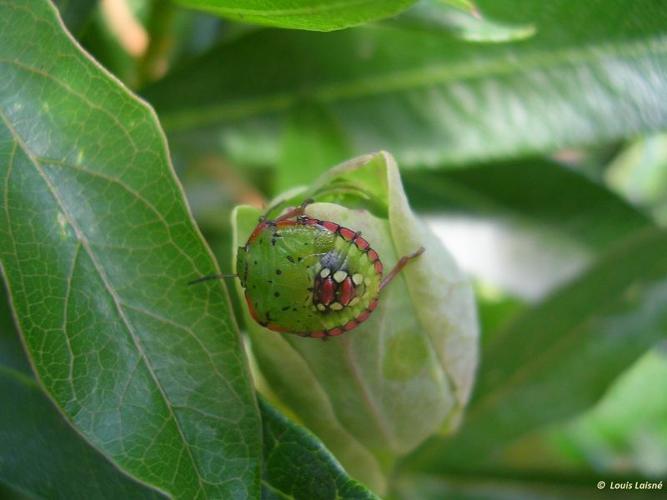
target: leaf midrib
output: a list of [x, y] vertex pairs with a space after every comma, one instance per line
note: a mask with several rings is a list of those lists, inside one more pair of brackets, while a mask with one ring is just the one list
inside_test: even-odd
[[[438, 64], [385, 74], [366, 76], [348, 81], [309, 86], [308, 98], [323, 104], [374, 96], [394, 92], [401, 92], [459, 81], [503, 76], [515, 72], [527, 73], [537, 69], [562, 65], [572, 65], [612, 59], [638, 59], [646, 55], [667, 55], [667, 38], [660, 36], [652, 36], [644, 39], [617, 44], [591, 44], [587, 46], [567, 47], [557, 50], [533, 50], [512, 61], [506, 59], [481, 61], [471, 64], [466, 61], [453, 64]], [[210, 103], [192, 110], [161, 112], [161, 122], [166, 130], [176, 130], [241, 119], [287, 109], [305, 97], [303, 90], [298, 88], [293, 91], [276, 93], [272, 95], [239, 99], [233, 102], [216, 104]]]
[[204, 489], [202, 478], [192, 452], [190, 445], [182, 431], [180, 423], [173, 409], [171, 402], [167, 396], [153, 368], [133, 327], [122, 308], [122, 302], [114, 290], [103, 268], [92, 249], [90, 243], [76, 221], [71, 215], [65, 206], [56, 188], [45, 173], [37, 158], [31, 151], [8, 119], [3, 109], [0, 108], [0, 118], [18, 146], [22, 149], [44, 182], [59, 208], [68, 222], [75, 232], [79, 244], [86, 252], [107, 292], [113, 301], [115, 308], [137, 351], [148, 371], [166, 406], [170, 416], [173, 420], [184, 447], [187, 451], [189, 457], [199, 485], [199, 492], [203, 493], [205, 498], [209, 498], [205, 487]]

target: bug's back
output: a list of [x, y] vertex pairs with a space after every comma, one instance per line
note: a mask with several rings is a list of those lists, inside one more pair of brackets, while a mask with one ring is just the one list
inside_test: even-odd
[[256, 321], [269, 329], [316, 337], [322, 337], [339, 335], [354, 328], [368, 317], [376, 305], [382, 277], [382, 265], [376, 253], [365, 240], [351, 230], [330, 222], [303, 217], [295, 221], [288, 220], [272, 224], [260, 224], [245, 246], [239, 249], [237, 266], [250, 311]]

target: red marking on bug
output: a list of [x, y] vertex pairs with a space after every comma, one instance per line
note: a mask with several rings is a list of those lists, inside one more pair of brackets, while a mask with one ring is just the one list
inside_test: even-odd
[[269, 225], [269, 223], [265, 221], [258, 224], [253, 231], [248, 239], [247, 244], [252, 244], [257, 239], [264, 229], [266, 229]]
[[379, 257], [377, 253], [374, 249], [370, 249], [367, 254], [370, 261], [372, 263], [378, 260]]
[[338, 327], [328, 330], [328, 334], [331, 336], [338, 336], [344, 333], [346, 331], [339, 327]]
[[248, 296], [246, 291], [245, 297], [248, 308], [251, 316], [256, 322], [260, 323], [260, 320], [257, 312], [251, 300]]
[[291, 220], [284, 220], [276, 223], [275, 222], [275, 227], [278, 228], [280, 228], [294, 226], [297, 224], [295, 221]]
[[367, 250], [370, 246], [370, 245], [367, 240], [359, 236], [357, 236], [354, 241], [358, 248], [363, 251]]
[[323, 227], [332, 232], [336, 232], [340, 226], [337, 224], [333, 222], [329, 221], [323, 221], [321, 224]]
[[307, 225], [317, 225], [321, 222], [319, 220], [312, 218], [304, 216], [302, 220], [303, 223]]
[[379, 274], [382, 274], [383, 272], [383, 265], [380, 260], [376, 260], [374, 264], [375, 271]]
[[359, 323], [353, 319], [354, 320], [351, 320], [347, 323], [343, 327], [345, 331], [349, 331], [357, 327]]
[[355, 288], [351, 278], [348, 276], [339, 286], [340, 295], [339, 298], [340, 303], [344, 306], [347, 306], [354, 296], [355, 292]]
[[328, 277], [322, 281], [320, 286], [318, 290], [318, 297], [319, 301], [325, 305], [329, 305], [334, 300], [335, 296], [335, 291], [336, 287], [334, 282], [332, 278]]
[[315, 331], [310, 333], [306, 335], [315, 338], [322, 338], [326, 336], [327, 334], [323, 331]]
[[279, 325], [275, 323], [268, 323], [265, 327], [270, 330], [282, 333], [286, 333], [290, 331], [289, 329]]
[[368, 308], [369, 311], [374, 311], [376, 308], [378, 304], [378, 298], [374, 299], [373, 300], [370, 304]]
[[371, 311], [367, 310], [365, 310], [359, 314], [355, 319], [360, 323], [361, 323], [367, 320], [371, 313]]
[[349, 229], [344, 227], [340, 227], [338, 232], [345, 240], [350, 241], [354, 238], [357, 233]]

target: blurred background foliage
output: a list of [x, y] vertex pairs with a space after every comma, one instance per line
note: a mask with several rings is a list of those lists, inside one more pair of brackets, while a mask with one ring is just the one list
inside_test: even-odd
[[168, 136], [171, 154], [193, 212], [224, 271], [231, 272], [231, 209], [242, 202], [261, 207], [283, 190], [308, 183], [329, 167], [354, 155], [384, 148], [396, 155], [410, 201], [475, 281], [482, 332], [483, 353], [476, 392], [459, 434], [453, 438], [434, 437], [403, 461], [389, 492], [395, 498], [527, 498], [590, 497], [598, 479], [667, 479], [667, 235], [667, 7], [660, 0], [548, 0], [421, 1], [401, 14], [330, 34], [249, 25], [185, 7], [207, 2], [152, 0], [58, 0], [64, 22], [85, 49], [128, 86], [154, 106]]

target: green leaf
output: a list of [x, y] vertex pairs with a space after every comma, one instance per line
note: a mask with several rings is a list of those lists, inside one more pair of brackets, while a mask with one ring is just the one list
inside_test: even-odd
[[422, 211], [457, 213], [513, 221], [544, 230], [553, 230], [597, 254], [633, 232], [653, 226], [650, 218], [604, 187], [571, 169], [547, 160], [537, 159], [528, 159], [519, 161], [471, 167], [466, 169], [437, 172], [409, 172], [404, 175], [404, 181], [409, 198], [414, 201], [415, 208]]
[[[439, 242], [410, 211], [394, 161], [387, 153], [380, 153], [355, 159], [326, 173], [307, 191], [287, 202], [292, 205], [306, 197], [314, 197], [317, 202], [306, 209], [310, 215], [361, 231], [381, 257], [387, 271], [401, 256], [410, 253], [423, 244], [427, 252], [407, 267], [383, 293], [380, 304], [368, 321], [351, 332], [324, 342], [265, 330], [251, 319], [244, 308], [254, 356], [270, 390], [328, 446], [352, 476], [381, 493], [385, 487], [385, 476], [398, 456], [405, 454], [440, 428], [446, 420], [455, 418], [467, 401], [477, 358], [477, 326], [471, 287]], [[238, 207], [235, 216], [237, 244], [245, 242], [256, 223], [259, 211], [249, 207]]]
[[615, 378], [657, 341], [665, 336], [667, 323], [667, 230], [649, 229], [624, 240], [577, 280], [514, 320], [484, 347], [483, 360], [475, 396], [466, 417], [462, 431], [450, 441], [430, 443], [416, 456], [413, 466], [429, 463], [428, 468], [435, 470], [450, 467], [488, 462], [507, 444], [522, 435], [541, 426], [569, 418], [590, 407], [601, 397]]
[[277, 27], [317, 31], [329, 31], [341, 29], [394, 15], [410, 6], [416, 0], [338, 0], [333, 2], [328, 0], [178, 0], [179, 3], [187, 7], [199, 9], [239, 21]]
[[545, 436], [552, 448], [569, 450], [571, 454], [599, 469], [612, 470], [622, 463], [624, 469], [637, 470], [650, 477], [659, 478], [667, 475], [667, 351], [663, 348], [654, 349], [641, 358], [616, 381], [599, 404], [573, 421], [545, 432]]
[[2, 495], [1, 483], [9, 484], [14, 489], [32, 497], [75, 499], [104, 498], [163, 498], [158, 493], [133, 481], [121, 472], [73, 430], [40, 389], [34, 379], [13, 324], [7, 298], [2, 287], [0, 291], [0, 392], [4, 401], [12, 403], [0, 405], [0, 499]]
[[11, 316], [10, 307], [5, 294], [4, 286], [0, 286], [0, 365], [26, 375], [31, 375], [31, 370], [28, 362], [25, 357], [22, 347], [14, 331], [14, 324]]
[[0, 411], [0, 481], [31, 497], [73, 499], [147, 499], [164, 497], [124, 475], [102, 455], [82, 439], [56, 410], [31, 377], [0, 363], [0, 392], [4, 401]]
[[481, 9], [493, 19], [514, 24], [534, 24], [538, 33], [528, 40], [502, 44], [470, 44], [439, 33], [371, 27], [324, 34], [266, 30], [217, 48], [146, 90], [145, 95], [156, 107], [166, 129], [173, 134], [207, 129], [236, 161], [276, 165], [282, 126], [289, 110], [304, 99], [323, 105], [339, 121], [355, 152], [363, 153], [380, 149], [392, 150], [402, 168], [461, 164], [608, 141], [667, 126], [667, 44], [667, 12], [658, 1], [640, 0], [630, 3], [619, 0], [591, 1], [553, 0], [547, 8], [533, 0], [493, 0], [480, 2]]
[[39, 380], [70, 422], [90, 442], [129, 474], [178, 498], [252, 496], [259, 492], [260, 428], [256, 404], [240, 342], [223, 287], [187, 288], [187, 281], [216, 269], [214, 262], [190, 216], [169, 162], [165, 140], [152, 111], [84, 54], [63, 29], [52, 6], [44, 0], [0, 1], [0, 208], [0, 258], [18, 324]]
[[667, 223], [667, 134], [656, 134], [651, 136], [638, 139], [625, 148], [610, 164], [605, 174], [606, 179], [611, 188], [623, 195], [633, 203], [648, 210], [663, 225]]
[[535, 26], [531, 24], [519, 25], [512, 25], [495, 21], [482, 16], [476, 8], [461, 9], [461, 6], [449, 5], [442, 0], [421, 0], [410, 9], [391, 20], [386, 22], [402, 27], [449, 32], [460, 39], [472, 42], [503, 42], [524, 40], [533, 36], [536, 32]]
[[307, 185], [312, 182], [332, 165], [340, 163], [349, 156], [349, 141], [344, 135], [340, 126], [327, 110], [319, 106], [305, 103], [294, 109], [288, 120], [281, 143], [281, 150], [276, 187], [278, 193], [299, 185]]
[[358, 482], [350, 479], [332, 454], [323, 446], [319, 440], [305, 429], [291, 422], [260, 398], [260, 408], [263, 418], [264, 444], [263, 499], [316, 499], [320, 500], [335, 499], [378, 499], [375, 495]]

